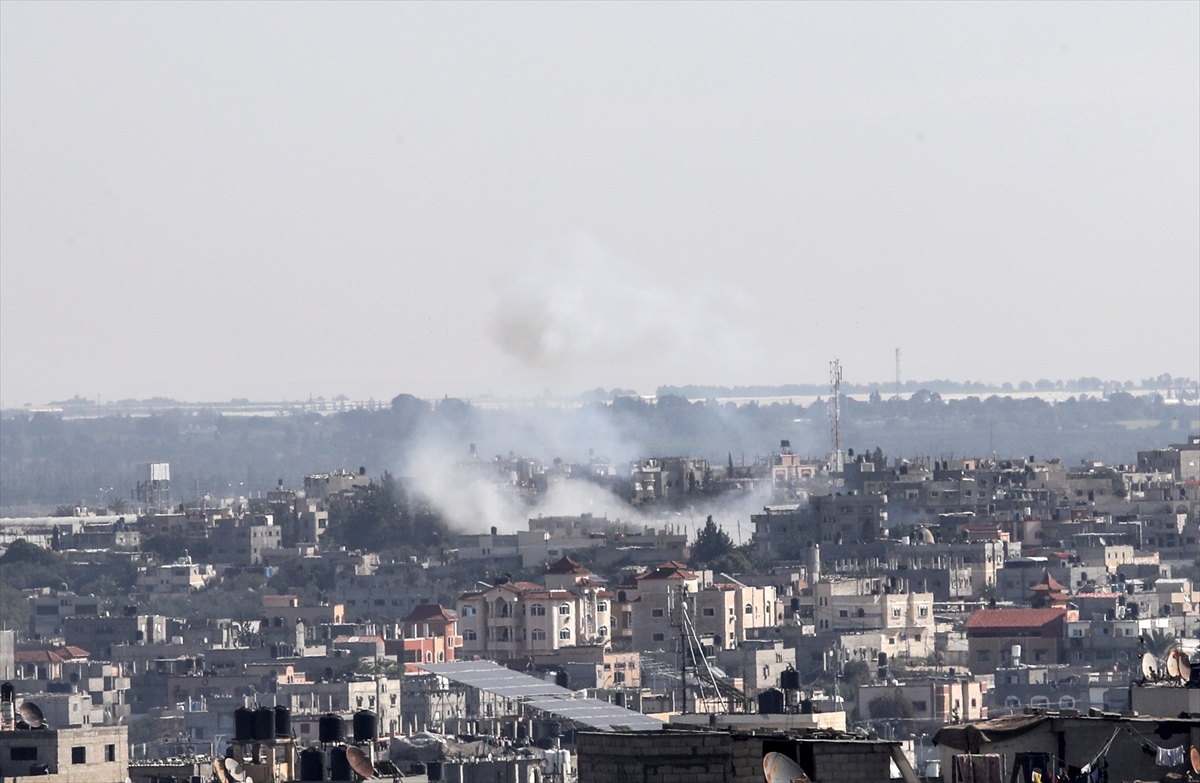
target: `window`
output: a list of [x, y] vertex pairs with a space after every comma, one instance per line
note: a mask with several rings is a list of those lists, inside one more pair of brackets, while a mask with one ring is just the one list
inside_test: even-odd
[[14, 746], [10, 748], [10, 758], [14, 761], [34, 761], [38, 759], [37, 746]]
[[839, 610], [839, 617], [843, 618], [847, 618], [849, 615], [848, 610]]
[[663, 633], [653, 633], [652, 636], [652, 640], [658, 642], [664, 641], [665, 637]]
[[664, 616], [664, 609], [652, 609], [652, 617], [659, 618]]
[[927, 703], [924, 701], [913, 701], [912, 703], [914, 708], [917, 712], [922, 713], [927, 712]]
[[1049, 706], [1049, 701], [1048, 697], [1039, 695], [1040, 696], [1033, 696], [1030, 701], [1030, 706], [1037, 708], [1045, 708]]
[[560, 630], [559, 635], [560, 640], [570, 640], [571, 636], [571, 630], [568, 628], [564, 628]]
[[928, 615], [928, 606], [921, 606], [918, 613], [920, 618], [926, 618]]
[[560, 615], [570, 615], [571, 611], [571, 606], [565, 603], [560, 605], [558, 610]]
[[544, 641], [546, 637], [546, 632], [542, 629], [534, 629], [531, 633], [531, 639], [535, 641]]
[[900, 608], [893, 608], [891, 612], [891, 616], [897, 619], [901, 617], [901, 612]]
[[530, 608], [530, 616], [544, 616], [546, 612], [545, 611], [545, 606], [540, 604], [533, 604]]
[[464, 640], [469, 641], [473, 641], [477, 640], [477, 634], [475, 630], [471, 629], [466, 629], [463, 634]]
[[476, 609], [474, 605], [466, 604], [462, 608], [462, 613], [464, 617], [472, 617], [476, 616]]
[[1015, 696], [1008, 696], [1005, 701], [1005, 707], [1009, 709], [1015, 709], [1020, 708], [1021, 704], [1020, 699]]
[[752, 604], [748, 603], [744, 606], [744, 611], [746, 615], [753, 615], [753, 608]]
[[1067, 694], [1059, 698], [1059, 707], [1062, 709], [1073, 709], [1075, 706], [1075, 699]]
[[87, 763], [86, 747], [82, 746], [77, 746], [71, 748], [71, 761], [72, 765], [79, 765]]
[[980, 650], [977, 654], [977, 660], [981, 662], [986, 662], [990, 661], [990, 651], [984, 650]]
[[708, 617], [715, 617], [715, 609], [711, 607], [704, 607], [703, 610], [703, 616]]
[[606, 602], [599, 602], [596, 608], [597, 612], [608, 612], [608, 606]]

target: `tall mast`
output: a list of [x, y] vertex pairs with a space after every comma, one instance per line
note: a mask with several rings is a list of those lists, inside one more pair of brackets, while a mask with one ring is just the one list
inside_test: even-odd
[[834, 359], [830, 365], [830, 393], [832, 404], [832, 439], [833, 451], [830, 469], [834, 472], [841, 473], [844, 469], [844, 460], [842, 450], [840, 428], [840, 389], [842, 378], [842, 371], [839, 359]]

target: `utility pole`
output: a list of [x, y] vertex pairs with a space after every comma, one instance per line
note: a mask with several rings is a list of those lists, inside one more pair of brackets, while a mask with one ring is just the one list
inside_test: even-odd
[[844, 462], [841, 444], [840, 423], [840, 389], [842, 378], [842, 371], [839, 360], [835, 359], [830, 363], [830, 392], [832, 404], [832, 439], [833, 451], [830, 469], [834, 472], [841, 473], [844, 469]]

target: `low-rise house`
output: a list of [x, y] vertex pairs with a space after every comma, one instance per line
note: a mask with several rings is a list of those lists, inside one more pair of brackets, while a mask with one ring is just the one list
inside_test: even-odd
[[1020, 660], [1034, 664], [1065, 664], [1066, 622], [1078, 619], [1078, 612], [1063, 608], [1015, 609], [981, 609], [972, 614], [965, 624], [969, 649], [970, 669], [973, 674], [986, 674], [1010, 663], [1012, 650], [1020, 648]]

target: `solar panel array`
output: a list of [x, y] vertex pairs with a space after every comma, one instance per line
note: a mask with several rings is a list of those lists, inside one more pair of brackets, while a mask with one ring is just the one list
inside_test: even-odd
[[659, 730], [663, 728], [663, 722], [655, 718], [596, 699], [584, 698], [575, 699], [540, 699], [527, 702], [530, 707], [602, 731], [614, 731], [621, 730], [634, 731]]
[[524, 700], [539, 696], [558, 696], [568, 698], [573, 697], [573, 692], [567, 689], [531, 676], [523, 674], [488, 661], [462, 661], [439, 664], [416, 664], [419, 668], [475, 688], [508, 698]]
[[440, 664], [414, 664], [421, 669], [471, 687], [507, 698], [519, 700], [534, 709], [602, 731], [629, 730], [654, 730], [663, 728], [663, 721], [597, 699], [575, 698], [574, 692], [543, 680], [508, 669], [489, 661], [462, 661]]

